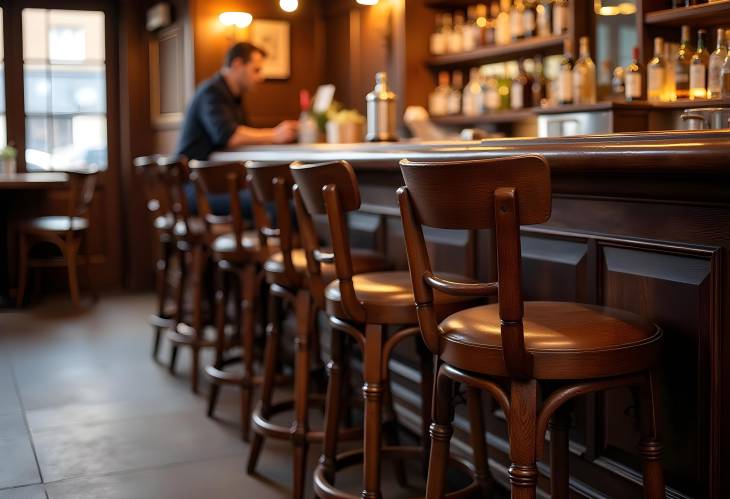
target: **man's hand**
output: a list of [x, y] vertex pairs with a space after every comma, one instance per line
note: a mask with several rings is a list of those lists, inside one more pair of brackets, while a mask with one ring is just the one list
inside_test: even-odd
[[298, 137], [298, 122], [293, 120], [286, 120], [278, 124], [273, 130], [273, 142], [277, 144], [282, 144], [292, 142]]

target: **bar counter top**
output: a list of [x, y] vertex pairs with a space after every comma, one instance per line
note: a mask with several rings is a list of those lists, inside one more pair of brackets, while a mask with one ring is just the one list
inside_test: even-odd
[[[521, 227], [523, 294], [526, 300], [574, 301], [624, 309], [640, 314], [664, 328], [664, 344], [659, 376], [662, 391], [659, 395], [667, 498], [730, 498], [730, 482], [722, 476], [730, 464], [730, 416], [730, 265], [726, 264], [730, 248], [730, 130], [724, 131], [639, 133], [557, 138], [521, 138], [465, 142], [266, 146], [250, 147], [216, 154], [214, 159], [312, 162], [348, 159], [356, 170], [362, 197], [361, 211], [350, 215], [351, 244], [383, 252], [394, 269], [408, 269], [395, 191], [403, 182], [397, 162], [402, 158], [440, 160], [462, 158], [487, 158], [518, 154], [542, 154], [551, 166], [552, 214], [547, 224]], [[576, 401], [570, 441], [571, 488], [576, 497], [642, 498], [640, 462], [636, 446], [640, 436], [632, 393], [615, 389], [603, 395], [588, 396]], [[438, 231], [430, 229], [425, 233], [434, 269], [473, 276], [484, 282], [496, 280], [493, 236], [489, 231]], [[401, 422], [415, 431], [419, 430], [419, 362], [414, 347], [405, 344], [390, 363], [396, 407]], [[505, 421], [496, 403], [486, 400], [486, 419], [491, 469], [496, 479], [506, 484], [509, 461]], [[468, 452], [468, 420], [457, 410], [453, 448]], [[546, 490], [549, 467], [540, 465], [542, 490]], [[327, 239], [326, 225], [320, 234]]]

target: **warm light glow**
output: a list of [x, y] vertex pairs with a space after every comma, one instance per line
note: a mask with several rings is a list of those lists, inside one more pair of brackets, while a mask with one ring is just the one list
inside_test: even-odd
[[356, 0], [358, 4], [365, 5], [376, 5], [378, 2], [378, 0]]
[[298, 0], [280, 0], [279, 2], [280, 8], [286, 12], [290, 13], [296, 11], [299, 3]]
[[604, 6], [602, 0], [594, 0], [594, 12], [599, 15], [605, 16], [626, 15], [635, 14], [637, 9], [635, 4], [630, 2], [622, 2], [617, 5], [609, 6], [608, 5]]
[[484, 17], [479, 17], [476, 19], [476, 23], [478, 27], [483, 28], [487, 26], [487, 19]]
[[240, 28], [244, 28], [248, 26], [252, 23], [253, 19], [252, 15], [246, 12], [224, 12], [219, 15], [219, 20], [223, 25], [228, 26], [234, 26]]

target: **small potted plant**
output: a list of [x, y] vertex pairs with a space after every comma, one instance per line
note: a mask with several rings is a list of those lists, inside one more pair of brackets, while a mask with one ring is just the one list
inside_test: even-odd
[[6, 145], [4, 148], [0, 149], [0, 172], [4, 174], [14, 174], [16, 171], [16, 161], [17, 151], [14, 147], [10, 145]]

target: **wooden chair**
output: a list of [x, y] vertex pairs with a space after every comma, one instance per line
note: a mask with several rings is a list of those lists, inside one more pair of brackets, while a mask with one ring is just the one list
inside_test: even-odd
[[[546, 429], [552, 416], [557, 429], [551, 433], [551, 494], [554, 499], [568, 498], [568, 433], [565, 421], [564, 403], [579, 395], [623, 386], [643, 388], [648, 408], [644, 413], [644, 436], [639, 448], [644, 464], [645, 495], [650, 498], [664, 497], [664, 481], [660, 462], [661, 448], [656, 435], [656, 389], [651, 371], [658, 357], [662, 332], [657, 326], [627, 312], [593, 305], [562, 302], [523, 302], [521, 290], [520, 225], [539, 224], [549, 220], [551, 209], [550, 168], [540, 156], [527, 156], [500, 159], [435, 163], [400, 162], [405, 184], [398, 194], [420, 328], [425, 344], [439, 359], [427, 491], [427, 498], [443, 498], [451, 427], [453, 382], [466, 384], [470, 390], [486, 390], [498, 401], [507, 419], [511, 463], [509, 474], [513, 498], [535, 498], [538, 475], [536, 460], [542, 456]], [[498, 283], [472, 283], [446, 278], [432, 272], [421, 225], [445, 229], [496, 230]], [[438, 292], [454, 296], [495, 296], [499, 302], [463, 310], [441, 320], [436, 311]]]
[[[280, 251], [271, 255], [263, 266], [269, 288], [269, 309], [270, 325], [267, 329], [267, 338], [261, 401], [253, 416], [255, 436], [250, 452], [247, 472], [254, 473], [265, 437], [288, 440], [293, 444], [293, 497], [302, 498], [305, 494], [307, 479], [306, 466], [309, 443], [323, 440], [323, 432], [309, 428], [309, 405], [323, 400], [310, 392], [312, 359], [319, 356], [316, 328], [317, 315], [323, 308], [323, 286], [334, 279], [334, 267], [326, 265], [323, 273], [310, 278], [307, 274], [307, 260], [303, 249], [295, 247], [297, 240], [290, 214], [293, 182], [288, 164], [271, 164], [247, 162], [253, 196], [258, 206], [274, 203], [278, 227], [271, 226], [270, 221], [261, 216], [258, 226], [261, 236], [267, 240], [276, 239], [280, 246]], [[284, 303], [293, 308], [297, 319], [295, 346], [294, 399], [272, 404], [274, 381], [276, 371]], [[385, 262], [381, 255], [370, 251], [353, 252], [353, 266], [361, 271], [385, 268]], [[285, 426], [273, 423], [272, 418], [279, 413], [294, 409], [292, 424]], [[343, 431], [340, 438], [349, 439], [359, 436], [360, 429]]]
[[[255, 325], [259, 299], [261, 263], [266, 260], [271, 251], [277, 251], [278, 247], [272, 247], [263, 240], [256, 231], [244, 230], [246, 223], [241, 213], [239, 193], [247, 188], [246, 171], [243, 162], [212, 162], [190, 161], [191, 176], [196, 182], [199, 210], [205, 220], [212, 220], [211, 224], [231, 221], [231, 231], [216, 237], [209, 243], [211, 256], [216, 267], [215, 301], [216, 353], [215, 363], [206, 367], [206, 375], [211, 384], [208, 403], [208, 416], [212, 418], [221, 385], [238, 386], [241, 392], [241, 431], [244, 442], [249, 440], [251, 413], [251, 404], [254, 388], [262, 380], [255, 375], [254, 356]], [[240, 355], [232, 356], [228, 354], [233, 341], [225, 335], [226, 317], [226, 308], [231, 292], [231, 283], [235, 290], [234, 296], [237, 338], [241, 351]], [[230, 201], [230, 215], [224, 218], [217, 217], [210, 212], [207, 196], [228, 194]], [[266, 216], [262, 206], [253, 206], [258, 219]], [[243, 369], [240, 373], [229, 368], [241, 363]]]
[[[363, 449], [337, 455], [339, 415], [341, 407], [338, 387], [342, 382], [338, 370], [331, 371], [326, 403], [324, 452], [314, 475], [315, 494], [321, 498], [357, 497], [334, 487], [336, 471], [352, 464], [363, 463], [363, 478], [362, 497], [381, 498], [381, 455], [396, 457], [396, 471], [403, 482], [402, 459], [413, 454], [422, 457], [423, 449], [397, 446], [396, 434], [389, 435], [391, 445], [381, 449], [383, 401], [392, 399], [389, 388], [388, 360], [393, 349], [400, 341], [418, 334], [416, 311], [409, 273], [396, 271], [355, 273], [349, 241], [345, 215], [360, 208], [361, 199], [353, 168], [345, 161], [309, 165], [292, 163], [295, 205], [310, 277], [322, 274], [322, 264], [334, 265], [336, 277], [324, 290], [325, 305], [333, 330], [333, 365], [339, 363], [340, 342], [344, 333], [354, 338], [363, 353], [363, 374], [364, 420]], [[484, 441], [482, 437], [473, 442], [477, 459], [475, 481], [455, 495], [461, 497], [490, 488]], [[475, 304], [474, 298], [443, 295], [439, 297], [438, 312], [444, 317], [456, 311]], [[422, 385], [423, 407], [430, 407], [432, 380], [431, 356], [422, 348]], [[315, 233], [312, 215], [327, 214], [332, 244], [331, 252], [320, 246]], [[482, 429], [481, 403], [475, 391], [470, 399], [472, 423]], [[427, 444], [428, 411], [423, 411], [424, 448]], [[454, 459], [455, 463], [471, 474], [473, 466], [461, 459]], [[385, 333], [388, 326], [400, 328], [390, 336]], [[456, 276], [451, 279], [467, 279]]]
[[176, 253], [173, 231], [174, 219], [170, 206], [170, 200], [157, 164], [160, 155], [154, 155], [135, 158], [133, 163], [136, 171], [141, 180], [148, 210], [158, 246], [155, 266], [156, 278], [157, 302], [156, 313], [150, 316], [149, 320], [154, 329], [154, 335], [152, 353], [153, 359], [157, 360], [162, 330], [174, 328], [175, 324], [174, 319], [175, 311], [168, 308], [168, 302], [171, 295], [170, 282], [170, 273], [172, 260]]
[[[40, 267], [57, 266], [56, 262], [51, 260], [29, 260], [29, 253], [35, 243], [43, 241], [53, 244], [61, 250], [63, 259], [68, 272], [69, 290], [74, 307], [80, 307], [80, 299], [77, 268], [80, 262], [79, 250], [89, 226], [88, 211], [94, 195], [98, 170], [66, 172], [69, 178], [68, 189], [68, 205], [66, 215], [54, 216], [45, 216], [31, 219], [19, 224], [19, 281], [17, 297], [17, 306], [22, 306], [24, 300], [29, 267]], [[93, 283], [88, 271], [90, 263], [87, 255], [83, 258], [83, 266], [86, 271], [89, 285]]]

